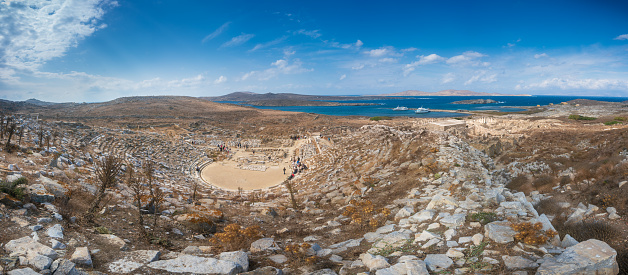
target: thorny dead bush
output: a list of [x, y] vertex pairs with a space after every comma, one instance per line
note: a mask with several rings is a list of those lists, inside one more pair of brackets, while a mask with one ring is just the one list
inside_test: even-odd
[[522, 191], [523, 187], [529, 183], [527, 176], [523, 175], [520, 175], [516, 177], [511, 179], [511, 180], [506, 186], [507, 188], [518, 191]]
[[260, 238], [261, 238], [262, 234], [261, 230], [259, 226], [251, 226], [244, 228], [237, 224], [230, 224], [224, 228], [224, 232], [215, 234], [214, 237], [209, 240], [210, 243], [217, 245], [224, 249], [231, 251], [236, 250], [247, 248], [251, 245], [251, 243]]
[[81, 215], [87, 211], [93, 198], [93, 194], [90, 193], [81, 189], [71, 189], [66, 196], [59, 200], [55, 200], [55, 204], [58, 209], [60, 214], [64, 217], [77, 217]]
[[612, 243], [617, 236], [621, 236], [620, 232], [616, 228], [610, 224], [606, 222], [602, 221], [586, 221], [579, 223], [573, 223], [567, 224], [560, 221], [562, 220], [557, 220], [555, 225], [557, 230], [559, 230], [561, 233], [568, 234], [578, 241], [585, 241], [589, 239], [595, 239], [603, 241], [608, 243]]
[[545, 244], [549, 240], [559, 234], [555, 230], [543, 230], [543, 224], [539, 222], [533, 224], [529, 222], [522, 222], [520, 223], [512, 223], [510, 227], [518, 233], [514, 237], [516, 241], [524, 242], [525, 244], [538, 245]]
[[536, 209], [538, 213], [554, 216], [558, 216], [564, 212], [564, 209], [560, 207], [560, 206], [557, 200], [552, 197], [545, 199], [536, 204], [535, 209]]
[[390, 209], [386, 208], [379, 209], [378, 211], [375, 211], [373, 204], [370, 200], [357, 200], [353, 199], [345, 209], [343, 213], [344, 216], [350, 217], [353, 224], [357, 224], [363, 227], [369, 226], [376, 227], [380, 225], [390, 213]]

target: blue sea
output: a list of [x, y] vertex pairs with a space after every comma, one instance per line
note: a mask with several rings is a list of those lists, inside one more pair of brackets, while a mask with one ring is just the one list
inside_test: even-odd
[[[298, 106], [276, 107], [266, 107], [254, 106], [255, 108], [310, 113], [339, 116], [364, 116], [368, 117], [379, 116], [397, 116], [420, 117], [461, 117], [468, 115], [455, 112], [459, 110], [484, 111], [515, 112], [525, 110], [517, 107], [525, 107], [541, 105], [557, 104], [576, 99], [588, 99], [592, 100], [618, 102], [627, 101], [628, 97], [594, 97], [572, 96], [482, 96], [478, 97], [444, 96], [424, 97], [386, 97], [381, 99], [369, 100], [331, 101], [333, 102], [356, 103], [373, 103], [377, 105], [361, 106]], [[501, 103], [485, 104], [472, 104], [468, 105], [460, 104], [450, 104], [453, 102], [463, 100], [472, 100], [475, 99], [492, 99]], [[451, 112], [433, 112], [422, 114], [415, 114], [414, 110], [419, 107], [423, 107], [431, 109], [446, 110], [451, 110]], [[408, 111], [393, 111], [392, 109], [398, 106], [403, 106], [408, 107]], [[238, 104], [240, 102], [228, 102]]]

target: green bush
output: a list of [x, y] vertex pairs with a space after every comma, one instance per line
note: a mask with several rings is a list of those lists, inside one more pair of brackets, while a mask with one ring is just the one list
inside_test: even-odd
[[371, 117], [370, 120], [372, 121], [387, 120], [391, 120], [391, 117], [385, 116], [374, 116], [376, 117]]
[[571, 115], [567, 118], [575, 120], [594, 120], [598, 118], [593, 117], [589, 117], [578, 115]]
[[104, 226], [99, 226], [94, 228], [97, 233], [102, 234], [113, 234], [113, 232], [106, 227]]
[[28, 182], [27, 178], [21, 177], [16, 180], [12, 182], [0, 181], [0, 192], [3, 192], [19, 200], [23, 200], [25, 196], [25, 188], [23, 187], [17, 187], [21, 185], [26, 185]]
[[619, 121], [625, 121], [628, 119], [625, 117], [615, 117], [614, 120]]
[[621, 124], [622, 122], [615, 120], [612, 121], [604, 122], [605, 125], [608, 125]]
[[485, 225], [489, 223], [497, 220], [497, 216], [495, 213], [487, 212], [480, 212], [478, 213], [474, 213], [469, 215], [469, 219], [472, 221], [479, 222], [483, 225]]

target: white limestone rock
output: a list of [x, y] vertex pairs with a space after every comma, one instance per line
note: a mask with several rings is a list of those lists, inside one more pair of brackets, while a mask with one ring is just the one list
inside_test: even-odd
[[427, 266], [428, 269], [433, 272], [438, 272], [445, 269], [449, 268], [453, 264], [453, 260], [444, 254], [428, 254], [425, 259], [424, 261]]
[[411, 206], [405, 206], [399, 210], [396, 214], [395, 216], [395, 220], [398, 220], [409, 217], [413, 214], [415, 213], [414, 208]]
[[123, 254], [123, 258], [117, 260], [109, 264], [108, 267], [109, 271], [113, 273], [130, 273], [134, 271], [148, 263], [153, 262], [158, 260], [161, 254], [158, 250], [138, 250], [136, 251], [128, 252]]
[[566, 234], [563, 239], [561, 243], [561, 246], [566, 248], [569, 247], [573, 246], [579, 243], [579, 242], [572, 237], [568, 234]]
[[50, 237], [52, 238], [63, 239], [63, 228], [60, 224], [56, 224], [46, 230], [46, 234]]
[[567, 248], [563, 253], [555, 257], [546, 259], [537, 270], [537, 275], [562, 274], [560, 275], [583, 274], [604, 274], [613, 275], [619, 273], [619, 268], [616, 259], [617, 252], [606, 243], [595, 239], [591, 239]]
[[496, 221], [485, 225], [484, 230], [485, 228], [485, 236], [490, 239], [498, 243], [505, 244], [514, 241], [514, 236], [516, 233], [510, 226], [510, 222], [504, 221]]
[[275, 242], [273, 238], [264, 238], [257, 240], [251, 244], [250, 248], [250, 252], [254, 253], [259, 252], [276, 251], [281, 249], [278, 246]]
[[236, 263], [242, 269], [238, 272], [244, 272], [248, 271], [249, 265], [248, 253], [241, 251], [234, 251], [232, 252], [224, 252], [219, 255], [219, 259], [223, 261], [230, 261]]
[[127, 244], [124, 240], [117, 236], [112, 234], [99, 234], [99, 236], [105, 240], [105, 241], [111, 245], [118, 247], [121, 250], [127, 250], [128, 248]]
[[237, 274], [240, 268], [235, 262], [218, 260], [213, 258], [207, 258], [183, 254], [174, 259], [157, 261], [149, 263], [147, 266], [154, 269], [158, 269], [176, 273], [214, 274]]
[[79, 266], [92, 268], [93, 264], [90, 253], [87, 247], [77, 247], [69, 260], [73, 262]]
[[360, 255], [360, 259], [367, 268], [371, 271], [386, 268], [390, 266], [387, 259], [384, 257], [380, 255], [373, 255], [369, 253], [364, 253]]
[[422, 223], [426, 221], [432, 220], [434, 215], [435, 215], [435, 211], [431, 210], [423, 210], [421, 211], [416, 213], [409, 218], [408, 219], [410, 222], [415, 223]]
[[51, 248], [35, 241], [29, 237], [25, 237], [13, 240], [4, 245], [4, 249], [10, 254], [14, 254], [18, 256], [24, 256], [28, 254], [37, 255], [42, 255], [50, 258], [54, 260], [58, 257], [57, 252]]

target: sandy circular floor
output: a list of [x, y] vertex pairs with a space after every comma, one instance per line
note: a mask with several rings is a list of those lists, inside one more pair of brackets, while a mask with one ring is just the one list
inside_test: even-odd
[[251, 190], [271, 187], [280, 184], [285, 180], [287, 176], [283, 174], [283, 166], [269, 166], [265, 172], [259, 171], [243, 170], [235, 167], [235, 163], [228, 162], [220, 162], [211, 164], [205, 167], [201, 172], [201, 178], [206, 182], [222, 189], [236, 191], [240, 188], [244, 190]]
[[[292, 147], [282, 148], [287, 150], [287, 158], [277, 160], [273, 163], [269, 163], [265, 164], [267, 168], [265, 172], [240, 169], [236, 166], [239, 164], [234, 160], [241, 158], [252, 158], [253, 154], [242, 149], [235, 149], [230, 160], [226, 160], [210, 164], [201, 170], [201, 179], [207, 183], [225, 190], [236, 191], [240, 188], [243, 190], [251, 190], [267, 188], [281, 184], [291, 173], [289, 157], [293, 155], [295, 149], [305, 142], [311, 142], [307, 139], [301, 139], [294, 143]], [[286, 173], [284, 176], [283, 168], [286, 167]], [[260, 156], [259, 151], [255, 156]]]

